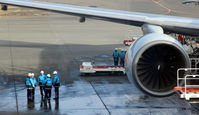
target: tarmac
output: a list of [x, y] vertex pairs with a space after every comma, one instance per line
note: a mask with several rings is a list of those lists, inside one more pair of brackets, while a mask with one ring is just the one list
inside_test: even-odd
[[[80, 76], [79, 69], [79, 65], [84, 61], [94, 61], [99, 64], [112, 64], [112, 52], [116, 47], [118, 48], [123, 47], [122, 40], [130, 39], [134, 36], [138, 37], [143, 35], [142, 34], [141, 28], [113, 23], [89, 19], [87, 19], [85, 23], [79, 23], [77, 17], [24, 8], [10, 7], [9, 12], [4, 12], [0, 11], [0, 98], [0, 114], [5, 115], [13, 114], [14, 115], [34, 115], [38, 114], [61, 115], [125, 115], [132, 115], [136, 114], [141, 115], [159, 115], [178, 114], [182, 115], [199, 114], [198, 110], [187, 102], [183, 100], [181, 100], [177, 94], [167, 97], [160, 98], [156, 97], [152, 97], [144, 93], [134, 84], [130, 84], [126, 76], [102, 74], [86, 76]], [[199, 7], [192, 4], [188, 5], [182, 5], [180, 0], [116, 0], [86, 0], [82, 1], [78, 0], [60, 0], [59, 3], [63, 3], [77, 5], [86, 6], [142, 12], [172, 15], [199, 18]], [[36, 88], [35, 100], [32, 102], [27, 101], [25, 84], [24, 84], [26, 76], [28, 72], [34, 72], [38, 77], [40, 70], [44, 70], [47, 73], [52, 73], [52, 71], [57, 70], [61, 79], [60, 96], [59, 100], [53, 100], [54, 94], [54, 88], [52, 91], [52, 97], [50, 103], [42, 101], [39, 90], [39, 87]], [[54, 0], [44, 0], [50, 2], [58, 2]]]

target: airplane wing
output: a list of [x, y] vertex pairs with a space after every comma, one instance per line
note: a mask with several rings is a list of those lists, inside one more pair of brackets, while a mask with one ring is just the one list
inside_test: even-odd
[[104, 9], [98, 8], [86, 7], [70, 5], [62, 4], [51, 3], [27, 0], [0, 0], [0, 4], [17, 6], [31, 8], [56, 12], [66, 14], [75, 15], [88, 18], [92, 18], [96, 19], [109, 21], [119, 23], [137, 26], [141, 26], [144, 24], [148, 24], [161, 26], [164, 30], [166, 32], [172, 32], [184, 34], [188, 35], [199, 36], [199, 19], [195, 18], [190, 18], [171, 16], [144, 13], [132, 12], [117, 10]]

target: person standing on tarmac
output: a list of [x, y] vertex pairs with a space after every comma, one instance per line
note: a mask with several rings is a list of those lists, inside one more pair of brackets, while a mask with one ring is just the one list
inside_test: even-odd
[[120, 61], [120, 65], [124, 67], [124, 62], [126, 53], [124, 49], [121, 50]]
[[42, 99], [43, 97], [43, 93], [45, 93], [44, 84], [45, 81], [47, 77], [46, 76], [45, 74], [44, 76], [44, 71], [42, 69], [40, 73], [41, 74], [38, 78], [38, 80], [40, 88], [40, 92]]
[[50, 100], [51, 96], [52, 82], [51, 75], [49, 74], [47, 74], [47, 78], [44, 83], [45, 89], [45, 99], [46, 99]]
[[117, 66], [118, 65], [119, 57], [120, 56], [119, 52], [117, 48], [115, 48], [114, 52], [113, 50], [113, 54], [112, 57], [113, 55], [114, 65]]
[[59, 97], [59, 92], [60, 80], [58, 74], [57, 76], [57, 71], [54, 71], [53, 73], [54, 77], [53, 81], [53, 85], [55, 89], [55, 98], [53, 99], [58, 99]]
[[34, 100], [35, 91], [36, 85], [37, 87], [37, 82], [35, 76], [34, 78], [34, 73], [31, 74], [32, 78], [29, 80], [31, 80], [33, 87], [32, 92], [33, 98]]
[[31, 80], [31, 73], [28, 73], [28, 76], [27, 76], [25, 84], [26, 84], [27, 92], [27, 99], [31, 99], [32, 97], [32, 88], [33, 90], [32, 84], [30, 78]]

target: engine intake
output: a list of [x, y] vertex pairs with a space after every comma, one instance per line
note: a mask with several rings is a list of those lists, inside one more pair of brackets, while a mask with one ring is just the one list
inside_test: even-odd
[[174, 92], [173, 89], [176, 85], [176, 73], [178, 68], [181, 68], [190, 67], [190, 63], [188, 55], [179, 42], [173, 38], [167, 35], [163, 34], [156, 33], [152, 33], [144, 36], [140, 38], [134, 42], [129, 49], [128, 54], [127, 69], [127, 73], [128, 77], [131, 82], [135, 81], [138, 86], [145, 92], [151, 95], [156, 96], [166, 96], [170, 95]]

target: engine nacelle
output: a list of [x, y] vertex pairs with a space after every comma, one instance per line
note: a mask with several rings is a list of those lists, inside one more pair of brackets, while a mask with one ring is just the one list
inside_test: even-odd
[[175, 39], [170, 36], [164, 34], [156, 33], [150, 33], [136, 40], [130, 47], [128, 51], [127, 57], [126, 70], [128, 78], [130, 82], [134, 82], [135, 81], [138, 87], [139, 87], [145, 92], [151, 95], [156, 96], [166, 96], [170, 95], [174, 92], [173, 88], [176, 86], [177, 80], [176, 73], [177, 75], [177, 69], [179, 68], [183, 68], [190, 67], [190, 62], [188, 54], [186, 52], [180, 43]]

